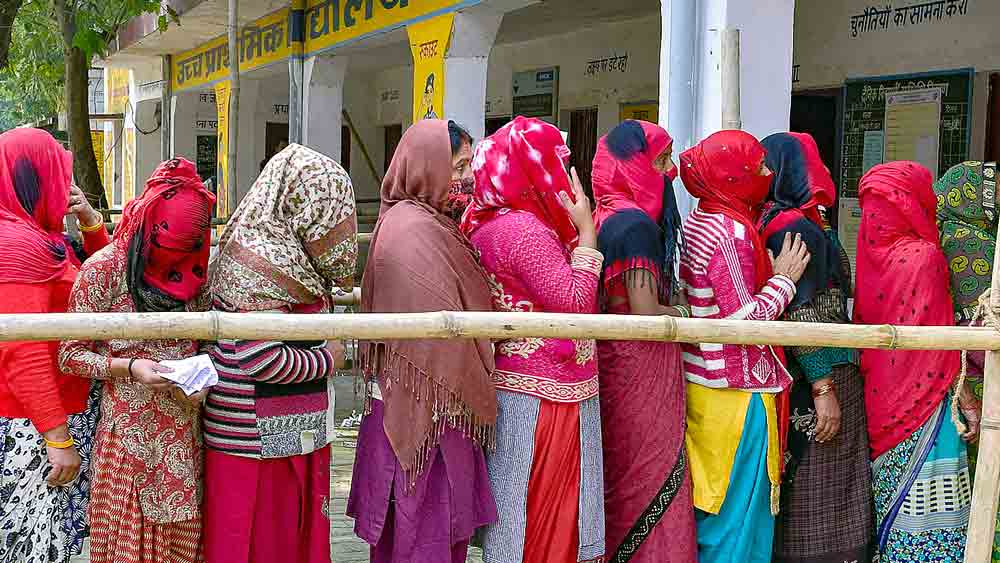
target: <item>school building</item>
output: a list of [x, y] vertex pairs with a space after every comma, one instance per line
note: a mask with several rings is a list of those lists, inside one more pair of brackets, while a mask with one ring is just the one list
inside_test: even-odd
[[[598, 137], [626, 117], [660, 121], [675, 138], [675, 153], [720, 128], [736, 87], [742, 128], [759, 137], [789, 129], [813, 133], [842, 192], [840, 229], [853, 229], [857, 180], [866, 169], [884, 160], [914, 159], [941, 173], [963, 159], [998, 158], [1000, 141], [1000, 103], [993, 91], [1000, 82], [999, 2], [995, 0], [897, 0], [889, 4], [861, 0], [256, 0], [239, 1], [239, 55], [240, 80], [236, 188], [245, 194], [266, 160], [288, 141], [306, 144], [341, 161], [350, 171], [359, 199], [377, 199], [379, 184], [401, 134], [414, 119], [432, 116], [455, 119], [480, 139], [517, 114], [547, 118], [568, 133], [574, 163], [586, 179]], [[218, 185], [225, 144], [226, 105], [230, 58], [226, 43], [226, 0], [166, 0], [182, 21], [160, 33], [154, 16], [136, 17], [118, 37], [115, 50], [103, 63], [106, 112], [124, 114], [124, 121], [104, 123], [105, 182], [111, 204], [118, 208], [132, 196], [162, 157], [177, 155], [196, 161], [203, 176]], [[739, 29], [738, 73], [725, 71], [735, 52], [726, 38]], [[684, 212], [692, 201], [680, 198]]]

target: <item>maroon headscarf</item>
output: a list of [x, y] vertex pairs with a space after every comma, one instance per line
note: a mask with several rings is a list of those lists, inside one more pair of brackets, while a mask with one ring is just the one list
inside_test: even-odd
[[[446, 120], [427, 119], [417, 122], [404, 133], [381, 187], [381, 213], [375, 229], [362, 282], [362, 313], [410, 313], [456, 310], [463, 311], [492, 311], [492, 300], [484, 271], [478, 264], [473, 249], [454, 221], [444, 214], [451, 176], [451, 152]], [[362, 344], [362, 364], [367, 376], [377, 379], [386, 408], [383, 427], [400, 464], [411, 481], [422, 472], [446, 425], [460, 429], [486, 445], [491, 442], [497, 413], [496, 393], [492, 380], [495, 359], [489, 339], [403, 340], [383, 339]]]
[[[860, 181], [859, 193], [862, 216], [858, 242], [856, 285], [859, 289], [854, 306], [854, 322], [868, 324], [953, 326], [954, 318], [947, 260], [941, 248], [935, 218], [937, 201], [932, 186], [931, 172], [916, 162], [894, 162], [873, 167]], [[877, 458], [916, 432], [930, 417], [945, 397], [960, 367], [960, 351], [863, 350], [861, 354], [861, 372], [864, 378], [867, 416], [872, 460]]]
[[0, 281], [11, 283], [43, 283], [59, 278], [69, 265], [69, 251], [63, 236], [63, 221], [69, 201], [69, 191], [72, 180], [72, 155], [48, 133], [42, 130], [23, 128], [8, 131], [0, 135], [0, 251]]

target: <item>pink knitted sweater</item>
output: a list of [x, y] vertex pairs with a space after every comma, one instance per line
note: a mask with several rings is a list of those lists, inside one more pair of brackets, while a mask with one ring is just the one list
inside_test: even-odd
[[[470, 239], [481, 255], [481, 263], [487, 271], [496, 309], [502, 311], [579, 313], [595, 313], [597, 309], [597, 291], [603, 256], [592, 248], [578, 248], [571, 253], [565, 249], [555, 232], [530, 213], [513, 211], [499, 216], [477, 229]], [[552, 401], [568, 403], [581, 402], [598, 394], [597, 365], [594, 340], [574, 340], [525, 338], [497, 342], [495, 382], [498, 389], [527, 394]]]
[[[754, 252], [744, 226], [720, 214], [711, 214], [695, 209], [684, 224], [685, 251], [681, 259], [680, 273], [694, 317], [705, 318], [772, 321], [780, 317], [795, 295], [795, 284], [784, 275], [774, 275], [759, 292], [755, 292]], [[731, 388], [751, 391], [777, 393], [791, 385], [791, 377], [769, 346], [754, 346], [711, 344], [683, 344], [683, 356], [685, 375], [689, 382], [712, 388]]]

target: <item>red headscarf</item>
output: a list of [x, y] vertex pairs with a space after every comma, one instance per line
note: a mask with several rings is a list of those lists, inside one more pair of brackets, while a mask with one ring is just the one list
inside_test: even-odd
[[[149, 179], [141, 196], [129, 202], [115, 231], [114, 243], [122, 250], [130, 253], [130, 267], [136, 259], [141, 261], [142, 281], [174, 299], [186, 302], [194, 297], [206, 281], [211, 239], [211, 212], [217, 198], [204, 187], [193, 163], [182, 158], [176, 158], [160, 164]], [[134, 281], [130, 280], [130, 291], [135, 292]]]
[[573, 200], [574, 193], [565, 167], [569, 160], [570, 152], [557, 128], [541, 120], [519, 116], [491, 136], [479, 143], [473, 161], [476, 184], [472, 203], [464, 213], [461, 230], [468, 237], [479, 227], [497, 216], [513, 210], [530, 212], [555, 231], [564, 245], [571, 249], [576, 247], [579, 234], [558, 194], [563, 191]]
[[11, 283], [44, 283], [60, 277], [70, 263], [68, 257], [70, 253], [63, 237], [63, 220], [69, 201], [69, 190], [72, 179], [72, 155], [48, 133], [42, 130], [25, 128], [11, 130], [0, 135], [0, 251], [0, 281]]
[[722, 214], [743, 225], [755, 251], [756, 290], [760, 290], [773, 275], [772, 266], [767, 250], [755, 227], [757, 217], [770, 189], [771, 175], [761, 176], [759, 171], [767, 152], [753, 136], [742, 131], [728, 130], [715, 133], [682, 154], [680, 158], [681, 178], [688, 192], [699, 200], [698, 207], [704, 212]]
[[834, 205], [836, 197], [836, 188], [829, 170], [824, 163], [815, 139], [809, 134], [792, 132], [788, 134], [797, 140], [801, 145], [808, 172], [810, 189], [813, 201], [818, 205], [829, 209]]
[[627, 159], [621, 161], [613, 155], [608, 143], [608, 135], [600, 139], [593, 163], [592, 178], [593, 191], [596, 204], [594, 215], [595, 225], [599, 231], [602, 222], [615, 213], [627, 209], [642, 209], [654, 222], [661, 222], [664, 202], [664, 175], [653, 167], [654, 161], [665, 151], [673, 145], [673, 140], [663, 128], [651, 123], [637, 120], [645, 136], [645, 149], [636, 151]]
[[[941, 248], [935, 218], [937, 201], [932, 187], [933, 177], [925, 167], [915, 162], [895, 162], [873, 167], [860, 181], [859, 192], [862, 214], [857, 253], [857, 287], [861, 288], [855, 300], [854, 322], [867, 324], [952, 326], [954, 322], [947, 261]], [[946, 395], [960, 364], [960, 352], [954, 351], [863, 350], [861, 357], [861, 371], [864, 378], [867, 414], [872, 460], [907, 439], [927, 421]]]

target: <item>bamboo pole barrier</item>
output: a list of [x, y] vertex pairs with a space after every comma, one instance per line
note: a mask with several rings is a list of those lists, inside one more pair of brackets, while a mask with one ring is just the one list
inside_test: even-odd
[[[994, 544], [997, 512], [1000, 499], [1000, 351], [987, 351], [984, 368], [984, 391], [980, 443], [973, 494], [964, 563], [990, 563]], [[994, 311], [1000, 306], [1000, 254], [994, 258], [989, 307]], [[995, 332], [994, 328], [987, 329]]]
[[0, 341], [49, 340], [235, 339], [292, 341], [326, 339], [415, 339], [482, 338], [502, 339], [536, 337], [579, 339], [664, 341], [690, 343], [723, 343], [749, 345], [817, 346], [863, 348], [1000, 350], [1000, 332], [983, 327], [898, 326], [690, 319], [661, 316], [470, 312], [436, 312], [404, 314], [292, 315], [208, 313], [168, 313], [10, 314], [0, 315]]

